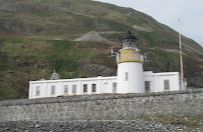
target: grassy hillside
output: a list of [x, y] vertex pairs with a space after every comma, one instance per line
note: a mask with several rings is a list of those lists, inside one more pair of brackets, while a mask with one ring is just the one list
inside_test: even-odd
[[[133, 31], [139, 40], [139, 46], [144, 53], [148, 53], [148, 60], [144, 66], [145, 70], [154, 70], [155, 72], [168, 71], [179, 71], [178, 44], [178, 37], [176, 32], [168, 27], [159, 23], [151, 17], [144, 14], [128, 8], [123, 8], [113, 5], [96, 2], [89, 0], [1, 0], [0, 3], [0, 100], [14, 98], [26, 98], [28, 89], [28, 80], [37, 80], [43, 78], [48, 79], [54, 69], [64, 78], [87, 77], [100, 75], [107, 76], [116, 74], [116, 63], [114, 58], [109, 56], [110, 47], [120, 48], [120, 41], [123, 35], [129, 30]], [[191, 39], [184, 37], [184, 62], [185, 74], [188, 80], [190, 86], [203, 86], [203, 48]], [[84, 36], [78, 41], [73, 41]]]

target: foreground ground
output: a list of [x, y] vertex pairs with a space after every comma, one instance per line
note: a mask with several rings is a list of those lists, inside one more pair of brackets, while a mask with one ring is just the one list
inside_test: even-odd
[[127, 120], [96, 120], [70, 121], [65, 121], [65, 120], [57, 122], [41, 121], [37, 121], [27, 122], [23, 121], [19, 122], [8, 122], [0, 123], [0, 132], [18, 132], [22, 131], [27, 132], [61, 132], [68, 131], [81, 132], [79, 131], [88, 132], [95, 132], [93, 131], [102, 132], [107, 132], [111, 131], [122, 132], [135, 132], [133, 131], [140, 132], [202, 132], [203, 130], [203, 115], [199, 115], [195, 116], [188, 116], [190, 117], [184, 116], [142, 116], [135, 119]]

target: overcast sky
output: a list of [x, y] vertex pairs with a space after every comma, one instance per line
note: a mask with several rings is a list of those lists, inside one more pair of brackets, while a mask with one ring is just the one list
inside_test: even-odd
[[[167, 25], [171, 27], [177, 31], [179, 31], [184, 35], [190, 38], [191, 38], [203, 46], [203, 0], [95, 0], [98, 1], [105, 2], [114, 4], [125, 7], [130, 7], [134, 9], [145, 13], [151, 16], [160, 22]], [[181, 21], [180, 25], [178, 22], [179, 17]]]

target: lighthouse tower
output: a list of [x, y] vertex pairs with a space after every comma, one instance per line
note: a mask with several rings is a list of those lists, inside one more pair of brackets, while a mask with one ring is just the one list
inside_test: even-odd
[[144, 80], [143, 67], [143, 63], [144, 61], [143, 56], [140, 52], [140, 50], [137, 46], [137, 38], [129, 31], [127, 35], [123, 38], [122, 42], [123, 46], [122, 48], [117, 55], [117, 82], [118, 84], [117, 89], [117, 93], [144, 93]]

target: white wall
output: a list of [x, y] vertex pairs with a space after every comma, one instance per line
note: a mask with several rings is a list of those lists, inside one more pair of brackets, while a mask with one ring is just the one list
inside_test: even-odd
[[[143, 71], [143, 67], [142, 63], [136, 62], [126, 62], [124, 63], [119, 63], [118, 66], [118, 84], [118, 93], [144, 93], [144, 80]], [[126, 72], [128, 74], [127, 81], [126, 78]]]
[[[30, 81], [29, 94], [29, 99], [34, 98], [54, 97], [60, 96], [65, 94], [64, 91], [64, 85], [67, 85], [68, 87], [68, 91], [67, 95], [75, 95], [92, 94], [111, 93], [112, 93], [112, 83], [117, 82], [117, 77], [98, 77], [94, 78], [88, 78], [72, 79], [54, 80], [48, 80], [34, 81]], [[75, 85], [76, 85], [77, 89], [75, 94], [72, 93], [72, 86]], [[87, 84], [87, 91], [85, 94], [83, 91], [83, 84]], [[96, 92], [92, 92], [92, 84], [96, 84]], [[51, 87], [54, 86], [55, 86], [55, 94], [51, 94]], [[40, 94], [38, 95], [36, 95], [36, 88], [39, 87], [40, 87]]]
[[[150, 81], [151, 83], [150, 88], [150, 92], [158, 92], [171, 91], [175, 91], [180, 90], [180, 86], [179, 73], [177, 72], [168, 72], [158, 73], [148, 72], [144, 72], [144, 80], [146, 81]], [[164, 80], [169, 80], [169, 90], [165, 90], [164, 87]]]

